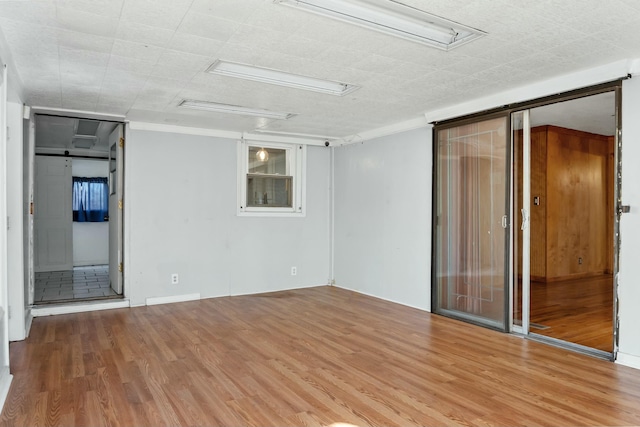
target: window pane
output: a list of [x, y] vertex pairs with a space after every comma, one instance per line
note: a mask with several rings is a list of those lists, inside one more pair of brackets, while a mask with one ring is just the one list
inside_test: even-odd
[[287, 175], [286, 149], [265, 148], [250, 146], [249, 148], [248, 161], [248, 174], [254, 174]]
[[247, 177], [247, 206], [252, 207], [292, 207], [292, 176], [268, 176], [249, 174]]

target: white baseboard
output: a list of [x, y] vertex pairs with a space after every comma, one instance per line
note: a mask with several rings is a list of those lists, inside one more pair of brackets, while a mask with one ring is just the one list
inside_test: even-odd
[[640, 356], [633, 355], [620, 352], [617, 353], [616, 363], [629, 367], [637, 369], [640, 369]]
[[347, 287], [341, 286], [338, 284], [337, 283], [329, 286], [333, 286], [342, 289], [358, 293], [364, 295], [372, 297], [397, 304], [412, 308], [427, 312], [430, 312], [430, 309], [416, 305], [411, 304], [406, 302], [387, 298], [374, 294]]
[[123, 308], [130, 308], [129, 299], [118, 299], [116, 300], [102, 301], [79, 303], [74, 303], [54, 305], [41, 305], [32, 307], [31, 314], [33, 317], [37, 317], [85, 312]]
[[146, 298], [146, 305], [150, 306], [151, 305], [155, 305], [173, 303], [190, 301], [197, 300], [201, 299], [200, 293], [195, 293], [193, 294], [188, 294], [171, 296], [161, 297], [152, 297]]
[[13, 377], [10, 373], [8, 366], [5, 366], [0, 369], [0, 412], [5, 404]]

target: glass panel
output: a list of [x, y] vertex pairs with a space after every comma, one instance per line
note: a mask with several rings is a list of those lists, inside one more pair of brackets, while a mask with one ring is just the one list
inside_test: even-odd
[[292, 207], [292, 196], [291, 192], [292, 184], [292, 176], [274, 176], [249, 174], [247, 177], [247, 206], [252, 207]]
[[505, 328], [505, 230], [502, 224], [506, 213], [507, 117], [500, 117], [457, 127], [440, 130], [437, 135], [436, 211], [437, 215], [435, 263], [436, 269], [436, 311], [501, 328]]
[[248, 174], [255, 174], [287, 175], [287, 149], [265, 148], [250, 146], [248, 156]]

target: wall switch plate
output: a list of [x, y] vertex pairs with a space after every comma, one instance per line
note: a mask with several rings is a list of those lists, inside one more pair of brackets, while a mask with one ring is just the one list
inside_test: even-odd
[[176, 273], [175, 273], [171, 275], [171, 284], [175, 285], [179, 284], [179, 275]]
[[297, 267], [293, 266], [295, 267], [291, 267], [291, 274], [292, 276], [296, 276], [297, 274]]

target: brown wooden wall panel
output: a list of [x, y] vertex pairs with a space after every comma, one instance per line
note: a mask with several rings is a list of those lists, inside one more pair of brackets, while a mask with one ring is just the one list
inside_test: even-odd
[[609, 186], [610, 162], [609, 157], [611, 149], [608, 137], [551, 126], [548, 126], [547, 138], [547, 281], [599, 274], [611, 270], [610, 250], [607, 245], [611, 222], [609, 209], [612, 190]]
[[613, 274], [614, 242], [614, 234], [613, 232], [615, 220], [615, 197], [614, 193], [615, 177], [615, 157], [614, 153], [615, 147], [615, 140], [613, 136], [609, 136], [608, 139], [608, 159], [607, 182], [607, 187], [610, 194], [607, 200], [608, 223], [607, 226], [607, 242], [606, 246], [608, 250], [607, 255], [608, 263], [606, 273]]

